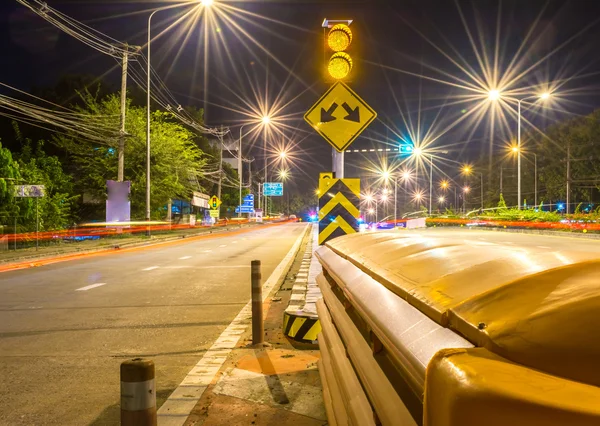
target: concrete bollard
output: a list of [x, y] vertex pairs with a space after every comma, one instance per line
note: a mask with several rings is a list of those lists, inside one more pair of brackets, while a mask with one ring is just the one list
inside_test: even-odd
[[155, 370], [153, 361], [139, 358], [136, 358], [122, 363], [120, 367], [121, 393], [121, 426], [157, 426], [155, 379]]
[[251, 263], [251, 277], [252, 299], [252, 345], [262, 344], [264, 341], [264, 331], [263, 314], [262, 299], [261, 266], [260, 260], [253, 260]]

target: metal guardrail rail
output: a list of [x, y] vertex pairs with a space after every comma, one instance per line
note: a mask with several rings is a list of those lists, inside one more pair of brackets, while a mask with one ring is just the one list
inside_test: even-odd
[[[469, 342], [434, 322], [349, 262], [326, 247], [321, 247], [316, 254], [323, 266], [324, 272], [316, 279], [323, 294], [323, 301], [318, 302], [317, 307], [323, 331], [318, 340], [323, 356], [324, 369], [331, 373], [325, 375], [328, 385], [334, 382], [328, 376], [343, 377], [354, 376], [354, 369], [366, 392], [364, 396], [373, 404], [373, 410], [369, 407], [370, 416], [385, 425], [421, 425], [425, 371], [431, 357], [439, 350], [446, 348], [473, 347]], [[353, 424], [362, 425], [364, 420], [364, 404], [355, 404], [347, 398], [342, 398], [347, 414]], [[332, 359], [329, 355], [332, 344], [338, 353], [348, 353], [352, 366], [344, 356], [338, 356]], [[354, 388], [342, 383], [339, 387], [342, 394], [352, 394]], [[336, 413], [341, 410], [334, 402], [332, 411]], [[405, 395], [404, 402], [400, 395]]]
[[[580, 332], [583, 323], [600, 324], [597, 314], [600, 287], [592, 284], [600, 278], [600, 260], [592, 253], [554, 253], [550, 255], [517, 250], [511, 246], [469, 246], [462, 242], [389, 232], [346, 236], [331, 241], [315, 252], [324, 270], [316, 279], [324, 298], [316, 304], [323, 331], [318, 338], [322, 356], [319, 365], [328, 419], [332, 425], [466, 426], [493, 425], [600, 425], [600, 374], [590, 374], [594, 364], [591, 360], [600, 354], [600, 343], [589, 343]], [[576, 314], [580, 316], [570, 324], [564, 321]]]

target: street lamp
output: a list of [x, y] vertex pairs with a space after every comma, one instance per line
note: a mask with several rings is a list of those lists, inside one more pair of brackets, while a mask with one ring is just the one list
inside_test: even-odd
[[[190, 1], [192, 2], [170, 6], [166, 6], [158, 8], [151, 13], [148, 19], [147, 40], [147, 104], [146, 149], [146, 213], [145, 215], [146, 221], [150, 221], [151, 212], [150, 197], [151, 184], [150, 171], [151, 162], [150, 164], [151, 153], [150, 122], [151, 114], [150, 115], [151, 93], [151, 22], [152, 18], [157, 12], [165, 10], [197, 3], [197, 1]], [[201, 0], [201, 4], [204, 6], [210, 6], [213, 2], [213, 0]], [[145, 234], [150, 235], [149, 227]]]
[[284, 169], [285, 170], [280, 170], [278, 173], [279, 177], [284, 181], [289, 177], [289, 171]]
[[521, 153], [521, 102], [530, 99], [538, 99], [545, 100], [549, 99], [551, 95], [548, 91], [540, 95], [529, 96], [518, 100], [518, 129], [517, 148], [517, 152], [516, 150], [518, 156], [517, 160], [518, 166], [518, 209], [521, 209]]
[[441, 196], [438, 199], [438, 203], [443, 204], [444, 204], [445, 201], [445, 197]]
[[488, 99], [491, 101], [496, 101], [500, 99], [501, 95], [499, 90], [490, 90], [488, 93]]
[[271, 123], [271, 118], [267, 115], [265, 116], [263, 116], [261, 120], [263, 124], [267, 125]]

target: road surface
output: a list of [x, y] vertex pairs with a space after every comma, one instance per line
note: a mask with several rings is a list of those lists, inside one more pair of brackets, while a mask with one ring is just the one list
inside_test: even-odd
[[218, 235], [213, 238], [108, 255], [86, 257], [82, 259], [0, 274], [0, 425], [46, 425], [119, 424], [119, 365], [123, 360], [139, 356], [154, 359], [156, 366], [157, 405], [161, 405], [227, 326], [250, 299], [250, 261], [256, 259], [262, 260], [263, 279], [267, 278], [306, 229], [304, 223], [260, 227], [248, 232]]

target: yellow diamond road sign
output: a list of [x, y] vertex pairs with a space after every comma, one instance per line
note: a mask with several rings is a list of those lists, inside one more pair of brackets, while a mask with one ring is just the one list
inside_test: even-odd
[[344, 83], [336, 82], [304, 116], [305, 120], [339, 152], [343, 152], [354, 140], [377, 116], [376, 112], [362, 99]]

